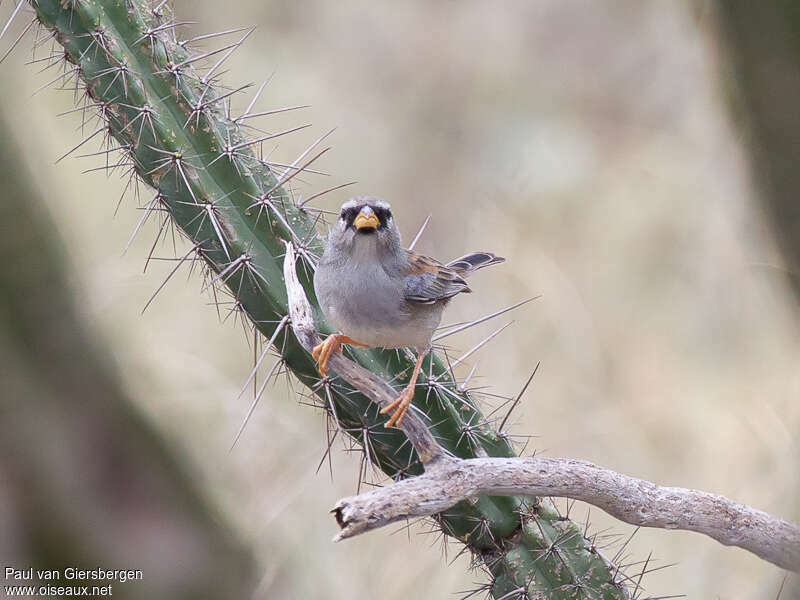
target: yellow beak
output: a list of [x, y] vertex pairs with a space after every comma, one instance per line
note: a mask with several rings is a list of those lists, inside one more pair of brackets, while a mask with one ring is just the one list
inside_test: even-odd
[[378, 229], [380, 222], [376, 214], [370, 210], [368, 214], [365, 214], [366, 211], [362, 210], [357, 216], [354, 221], [354, 225], [358, 231], [364, 228]]

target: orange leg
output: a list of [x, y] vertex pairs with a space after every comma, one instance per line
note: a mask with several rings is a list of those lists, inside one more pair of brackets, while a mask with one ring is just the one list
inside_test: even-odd
[[341, 344], [347, 344], [365, 348], [370, 347], [351, 339], [347, 335], [338, 334], [331, 334], [323, 342], [315, 347], [312, 351], [312, 357], [317, 363], [320, 374], [325, 377], [327, 373], [328, 362], [334, 352], [342, 353]]
[[392, 413], [390, 419], [385, 423], [385, 427], [399, 427], [408, 411], [412, 401], [418, 376], [421, 369], [422, 363], [428, 351], [426, 350], [419, 353], [411, 379], [406, 387], [397, 398], [390, 404], [381, 409], [380, 414]]

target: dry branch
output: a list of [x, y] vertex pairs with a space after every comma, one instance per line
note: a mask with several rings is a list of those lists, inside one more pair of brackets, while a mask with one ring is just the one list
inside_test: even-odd
[[772, 563], [789, 570], [800, 571], [800, 527], [756, 509], [715, 494], [678, 487], [664, 487], [606, 469], [584, 461], [560, 458], [482, 458], [465, 460], [443, 457], [426, 466], [425, 474], [353, 497], [340, 500], [333, 511], [342, 530], [335, 539], [339, 540], [407, 518], [429, 516], [443, 511], [462, 500], [483, 495], [520, 495], [564, 497], [579, 500], [598, 507], [622, 521], [638, 526], [693, 531], [705, 534], [723, 544], [743, 548]]

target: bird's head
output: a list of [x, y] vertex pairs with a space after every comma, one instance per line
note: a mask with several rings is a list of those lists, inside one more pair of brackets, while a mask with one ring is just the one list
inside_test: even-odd
[[334, 244], [342, 250], [353, 252], [368, 252], [373, 249], [379, 253], [388, 252], [394, 252], [401, 248], [401, 239], [399, 231], [394, 223], [390, 205], [381, 199], [370, 197], [357, 197], [349, 200], [342, 205], [337, 223], [331, 232], [330, 243]]

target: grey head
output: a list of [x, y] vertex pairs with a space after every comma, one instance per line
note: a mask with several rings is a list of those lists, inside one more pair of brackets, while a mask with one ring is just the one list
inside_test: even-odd
[[343, 204], [337, 221], [330, 231], [326, 255], [334, 255], [341, 259], [360, 259], [396, 257], [403, 254], [401, 236], [394, 222], [389, 203], [377, 198], [364, 196], [352, 198]]

